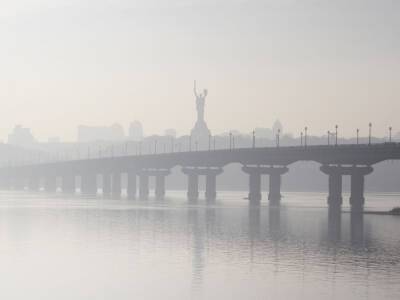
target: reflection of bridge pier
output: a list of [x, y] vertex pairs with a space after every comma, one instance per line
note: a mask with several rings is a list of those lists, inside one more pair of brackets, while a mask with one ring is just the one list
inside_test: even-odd
[[255, 205], [259, 205], [262, 198], [261, 191], [261, 176], [265, 174], [269, 176], [269, 192], [268, 199], [271, 206], [279, 206], [281, 198], [281, 179], [282, 175], [288, 171], [288, 168], [284, 166], [245, 166], [241, 169], [249, 175], [249, 198], [250, 204]]
[[342, 176], [347, 175], [351, 176], [351, 193], [350, 200], [351, 208], [352, 212], [362, 212], [363, 210], [365, 200], [364, 197], [364, 179], [365, 175], [369, 174], [373, 171], [372, 167], [368, 166], [358, 166], [354, 165], [352, 166], [330, 165], [324, 165], [320, 167], [321, 171], [329, 176], [329, 190], [328, 201], [329, 209], [339, 211], [341, 210], [342, 200]]
[[198, 200], [199, 194], [199, 187], [198, 189], [199, 181], [199, 176], [206, 176], [206, 185], [205, 198], [209, 201], [215, 201], [217, 193], [216, 190], [216, 180], [217, 176], [223, 172], [222, 168], [216, 167], [210, 168], [184, 167], [181, 171], [188, 176], [188, 187], [187, 196], [189, 200], [194, 201]]

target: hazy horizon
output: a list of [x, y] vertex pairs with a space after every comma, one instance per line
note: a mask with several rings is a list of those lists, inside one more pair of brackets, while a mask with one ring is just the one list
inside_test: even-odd
[[5, 0], [0, 3], [0, 30], [3, 45], [0, 49], [0, 96], [2, 100], [0, 138], [5, 141], [15, 124], [21, 124], [32, 129], [34, 134], [40, 141], [52, 136], [60, 136], [63, 141], [75, 140], [77, 125], [110, 125], [116, 121], [126, 128], [131, 121], [140, 119], [147, 135], [161, 133], [167, 128], [175, 128], [180, 136], [189, 132], [196, 118], [193, 80], [197, 79], [199, 88], [206, 88], [210, 91], [206, 101], [206, 120], [212, 132], [219, 133], [231, 129], [248, 132], [257, 127], [270, 127], [277, 118], [283, 123], [285, 130], [296, 135], [307, 124], [310, 135], [322, 135], [338, 123], [341, 136], [354, 136], [356, 127], [361, 128], [361, 134], [366, 135], [369, 121], [373, 122], [373, 135], [386, 136], [388, 126], [393, 126], [394, 133], [400, 131], [400, 120], [397, 115], [400, 108], [400, 3], [396, 1], [333, 1], [238, 1], [166, 1], [156, 0], [147, 1], [39, 0]]

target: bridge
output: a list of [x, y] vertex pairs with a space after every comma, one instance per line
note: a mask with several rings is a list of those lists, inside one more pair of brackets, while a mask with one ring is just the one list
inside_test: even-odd
[[101, 175], [102, 195], [117, 198], [121, 196], [121, 180], [122, 174], [127, 174], [127, 195], [129, 199], [147, 199], [149, 195], [149, 177], [155, 177], [155, 197], [162, 199], [166, 192], [165, 178], [169, 175], [172, 168], [179, 166], [187, 177], [187, 196], [189, 200], [197, 200], [199, 196], [199, 176], [205, 176], [206, 180], [205, 198], [209, 201], [215, 200], [217, 193], [217, 176], [223, 172], [224, 166], [233, 163], [242, 164], [242, 169], [249, 177], [249, 193], [248, 197], [250, 205], [259, 205], [262, 199], [261, 186], [261, 179], [263, 175], [269, 175], [269, 192], [268, 199], [271, 206], [279, 206], [281, 199], [281, 184], [282, 176], [289, 171], [291, 164], [300, 161], [313, 161], [319, 163], [321, 172], [327, 175], [329, 184], [328, 197], [328, 209], [335, 211], [340, 210], [342, 203], [342, 177], [346, 175], [351, 176], [351, 188], [350, 203], [352, 212], [362, 212], [364, 207], [364, 178], [373, 171], [373, 165], [385, 160], [400, 160], [400, 143], [381, 143], [377, 144], [328, 145], [324, 146], [306, 146], [247, 148], [199, 151], [176, 152], [146, 155], [131, 155], [115, 157], [109, 157], [7, 166], [0, 168], [0, 185], [2, 189], [28, 190], [36, 191], [40, 190], [42, 181], [44, 190], [48, 192], [55, 192], [57, 187], [57, 180], [61, 177], [61, 189], [63, 193], [72, 194], [76, 192], [76, 177], [81, 177], [81, 194], [96, 195], [99, 189], [97, 177]]

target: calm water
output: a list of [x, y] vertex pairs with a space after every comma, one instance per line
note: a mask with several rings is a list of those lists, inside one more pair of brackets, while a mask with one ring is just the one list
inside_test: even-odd
[[[329, 219], [326, 207], [326, 194], [285, 193], [281, 209], [269, 209], [267, 203], [259, 209], [249, 209], [242, 193], [219, 193], [221, 199], [209, 206], [202, 200], [195, 204], [188, 204], [183, 193], [168, 193], [173, 196], [163, 201], [136, 201], [70, 198], [37, 194], [0, 192], [0, 299], [7, 299], [214, 299], [400, 299], [400, 217], [368, 215], [358, 219], [347, 213]], [[380, 195], [368, 194], [367, 207], [376, 210], [385, 210], [400, 204], [400, 195]]]

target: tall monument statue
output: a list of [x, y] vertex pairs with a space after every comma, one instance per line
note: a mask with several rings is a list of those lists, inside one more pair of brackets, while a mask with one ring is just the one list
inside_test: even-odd
[[207, 138], [210, 134], [210, 132], [204, 119], [204, 114], [205, 100], [208, 93], [207, 89], [203, 89], [203, 93], [197, 93], [196, 81], [194, 81], [194, 94], [196, 98], [197, 120], [194, 127], [191, 132], [192, 137], [193, 137], [197, 139], [203, 139]]

